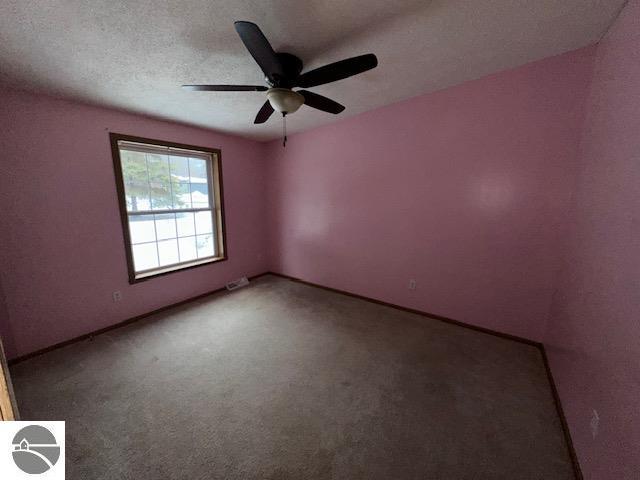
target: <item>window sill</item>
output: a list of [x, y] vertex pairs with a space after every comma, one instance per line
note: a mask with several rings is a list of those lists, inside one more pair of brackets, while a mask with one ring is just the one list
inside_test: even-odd
[[130, 279], [131, 284], [136, 283], [160, 276], [168, 274], [182, 271], [202, 266], [227, 260], [227, 256], [223, 257], [209, 257], [190, 262], [181, 263], [143, 272], [133, 274]]

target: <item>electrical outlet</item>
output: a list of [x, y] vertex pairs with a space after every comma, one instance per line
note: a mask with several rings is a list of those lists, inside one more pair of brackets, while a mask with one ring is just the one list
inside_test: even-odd
[[410, 281], [409, 279], [409, 284], [408, 286], [409, 290], [415, 290], [417, 285], [416, 281], [415, 279], [411, 279]]
[[122, 299], [122, 295], [121, 291], [114, 291], [112, 294], [113, 301], [116, 302], [120, 302]]
[[590, 427], [593, 439], [595, 439], [598, 433], [599, 425], [600, 418], [597, 411], [594, 408], [592, 411], [592, 417], [590, 423]]

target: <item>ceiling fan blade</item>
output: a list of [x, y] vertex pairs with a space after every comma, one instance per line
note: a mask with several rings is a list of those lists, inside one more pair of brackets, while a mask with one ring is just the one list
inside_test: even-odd
[[269, 118], [273, 114], [274, 110], [268, 99], [263, 105], [256, 116], [253, 124], [258, 124], [265, 123]]
[[305, 99], [305, 104], [309, 106], [329, 113], [338, 114], [342, 112], [345, 108], [344, 106], [328, 98], [318, 94], [309, 91], [303, 90], [298, 91]]
[[346, 78], [358, 74], [376, 67], [378, 63], [377, 58], [374, 54], [366, 54], [359, 56], [353, 57], [323, 66], [305, 73], [299, 76], [297, 81], [297, 85], [304, 88], [314, 87]]
[[257, 25], [251, 22], [243, 21], [234, 22], [235, 28], [245, 46], [254, 59], [258, 64], [268, 79], [276, 85], [279, 79], [285, 76], [280, 60], [261, 30]]
[[265, 91], [269, 89], [264, 86], [235, 85], [182, 85], [183, 89], [194, 91]]

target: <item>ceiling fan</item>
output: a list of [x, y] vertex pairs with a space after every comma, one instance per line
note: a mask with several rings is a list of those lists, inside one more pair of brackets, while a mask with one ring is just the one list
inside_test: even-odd
[[344, 110], [344, 106], [324, 96], [305, 90], [293, 91], [294, 87], [310, 88], [343, 79], [369, 70], [377, 66], [377, 57], [372, 53], [349, 58], [303, 73], [303, 62], [293, 54], [274, 51], [264, 34], [256, 24], [246, 21], [235, 21], [235, 28], [244, 44], [265, 75], [265, 80], [268, 86], [242, 85], [182, 85], [184, 89], [199, 91], [267, 91], [267, 99], [255, 117], [254, 124], [260, 124], [266, 122], [276, 109], [284, 115], [296, 112], [302, 104], [330, 113], [338, 114]]

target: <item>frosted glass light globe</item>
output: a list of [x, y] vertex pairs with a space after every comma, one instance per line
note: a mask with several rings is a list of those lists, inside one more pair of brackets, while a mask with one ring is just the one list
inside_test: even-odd
[[300, 94], [291, 90], [282, 88], [272, 88], [267, 91], [267, 97], [274, 110], [283, 113], [289, 114], [297, 111], [304, 102], [304, 97]]

